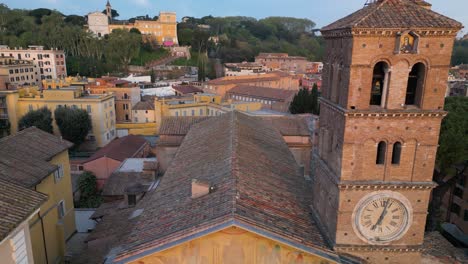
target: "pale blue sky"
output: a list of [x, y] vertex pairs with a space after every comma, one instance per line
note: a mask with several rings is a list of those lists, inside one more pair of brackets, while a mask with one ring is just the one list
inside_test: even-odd
[[[160, 11], [173, 11], [177, 12], [179, 21], [183, 16], [191, 16], [200, 17], [208, 15], [219, 16], [249, 16], [260, 18], [271, 16], [288, 16], [311, 19], [317, 23], [318, 27], [324, 26], [362, 7], [366, 0], [111, 0], [112, 7], [120, 13], [120, 18], [123, 19], [141, 15], [155, 16]], [[107, 0], [3, 0], [2, 2], [12, 8], [24, 8], [31, 9], [40, 7], [44, 7], [58, 10], [65, 14], [75, 14], [84, 15], [92, 11], [103, 10]], [[453, 18], [461, 22], [465, 25], [468, 25], [468, 0], [425, 0], [433, 4], [433, 10]], [[467, 28], [463, 30], [467, 33]]]

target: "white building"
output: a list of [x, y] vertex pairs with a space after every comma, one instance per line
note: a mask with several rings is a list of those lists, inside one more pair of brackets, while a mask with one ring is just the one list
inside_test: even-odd
[[20, 60], [33, 61], [34, 65], [38, 66], [38, 75], [40, 80], [49, 79], [56, 79], [65, 78], [67, 75], [65, 56], [64, 51], [56, 49], [47, 50], [42, 46], [29, 46], [28, 49], [17, 48], [11, 49], [5, 45], [0, 45], [0, 57], [12, 57], [15, 59]]
[[109, 30], [109, 21], [108, 16], [100, 12], [96, 11], [97, 12], [89, 13], [88, 16], [88, 29], [92, 32], [98, 37], [102, 37], [110, 33]]

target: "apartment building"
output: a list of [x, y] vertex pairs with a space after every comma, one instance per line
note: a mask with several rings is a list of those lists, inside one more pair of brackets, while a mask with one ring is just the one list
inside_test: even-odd
[[[7, 108], [7, 115], [3, 117], [8, 119], [11, 126], [10, 130], [14, 135], [18, 129], [17, 125], [22, 116], [31, 111], [46, 107], [50, 109], [52, 113], [58, 108], [63, 107], [67, 107], [86, 110], [90, 116], [92, 124], [92, 129], [89, 134], [87, 140], [92, 143], [94, 142], [95, 147], [103, 147], [116, 137], [115, 123], [114, 94], [89, 94], [80, 87], [71, 86], [57, 89], [50, 89], [39, 91], [33, 88], [26, 88], [18, 90], [8, 91], [0, 91], [0, 96], [7, 106], [3, 110], [4, 116]], [[60, 134], [57, 127], [54, 122], [54, 132], [57, 136]]]
[[243, 85], [261, 87], [274, 88], [288, 90], [299, 90], [300, 84], [300, 76], [290, 74], [283, 72], [276, 71], [263, 74], [240, 76], [228, 76], [208, 81], [204, 85], [203, 90], [208, 93], [214, 93], [224, 97], [228, 91], [238, 85]]
[[106, 7], [106, 14], [103, 15], [96, 12], [88, 14], [88, 19], [87, 28], [97, 36], [100, 37], [111, 32], [116, 29], [125, 29], [129, 30], [135, 28], [139, 30], [144, 37], [152, 40], [156, 40], [158, 44], [166, 46], [178, 46], [177, 27], [177, 20], [175, 12], [160, 12], [158, 18], [153, 20], [146, 17], [141, 17], [141, 19], [137, 19], [133, 22], [125, 20], [116, 20], [112, 19], [111, 14], [112, 7], [108, 0]]
[[[2, 210], [0, 217], [1, 226], [9, 227], [14, 243], [8, 251], [8, 246], [0, 242], [1, 263], [63, 263], [66, 249], [66, 240], [76, 231], [68, 150], [73, 144], [34, 127], [19, 132], [15, 135], [0, 139], [0, 183], [1, 195], [17, 190], [9, 198], [1, 199], [2, 203], [9, 202], [16, 207], [9, 207], [7, 211]], [[5, 224], [5, 220], [9, 223], [15, 218], [8, 218], [8, 214], [12, 213], [13, 208], [18, 209], [13, 216], [18, 217], [17, 213], [22, 212], [24, 218], [15, 220], [20, 225], [16, 229], [10, 224]], [[4, 255], [5, 250], [13, 253], [16, 262], [9, 262], [10, 255]], [[27, 204], [20, 203], [28, 201], [32, 202]], [[20, 258], [24, 260], [22, 262], [16, 261]], [[20, 221], [25, 219], [27, 223]], [[22, 196], [25, 200], [20, 200]]]
[[4, 77], [1, 85], [4, 90], [8, 87], [22, 85], [35, 85], [39, 84], [38, 69], [36, 65], [32, 61], [24, 60], [18, 60], [13, 57], [0, 57], [0, 76]]
[[184, 97], [174, 97], [169, 99], [163, 98], [159, 98], [155, 100], [155, 118], [157, 130], [158, 132], [162, 121], [163, 117], [172, 116], [178, 117], [179, 116], [191, 116], [195, 117], [212, 116], [218, 116], [222, 114], [236, 110], [247, 112], [259, 111], [263, 105], [259, 102], [244, 102], [240, 101], [236, 102], [231, 101], [223, 102], [221, 96], [207, 93], [190, 96]]
[[0, 45], [0, 57], [12, 57], [18, 60], [23, 60], [32, 61], [38, 69], [38, 75], [40, 80], [51, 79], [65, 78], [67, 75], [67, 66], [65, 62], [65, 53], [63, 50], [53, 49], [48, 50], [43, 48], [45, 46], [30, 46], [26, 49], [20, 48], [16, 48], [12, 49], [5, 45]]
[[290, 56], [286, 53], [260, 53], [255, 59], [255, 63], [261, 64], [265, 68], [269, 71], [273, 71], [278, 70], [299, 73], [306, 73], [308, 63], [309, 63], [305, 57], [294, 56]]

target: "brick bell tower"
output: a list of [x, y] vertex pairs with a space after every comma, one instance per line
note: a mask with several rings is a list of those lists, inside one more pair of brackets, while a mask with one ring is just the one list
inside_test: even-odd
[[432, 179], [441, 122], [446, 114], [443, 110], [450, 61], [454, 40], [462, 25], [458, 22], [432, 11], [431, 5], [424, 1], [412, 0], [375, 0], [369, 2], [364, 8], [323, 28], [321, 32], [327, 43], [327, 49], [324, 66], [318, 150], [314, 153], [313, 206], [315, 214], [330, 242], [339, 253], [352, 255], [370, 263], [419, 263], [430, 194], [435, 185]]

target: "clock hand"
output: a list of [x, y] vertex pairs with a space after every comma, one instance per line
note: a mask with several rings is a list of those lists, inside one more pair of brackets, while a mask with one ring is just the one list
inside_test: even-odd
[[386, 204], [383, 211], [380, 216], [378, 220], [375, 225], [372, 226], [371, 230], [375, 230], [378, 225], [382, 225], [381, 224], [384, 218], [387, 213], [387, 208], [389, 204], [389, 198], [386, 202]]

